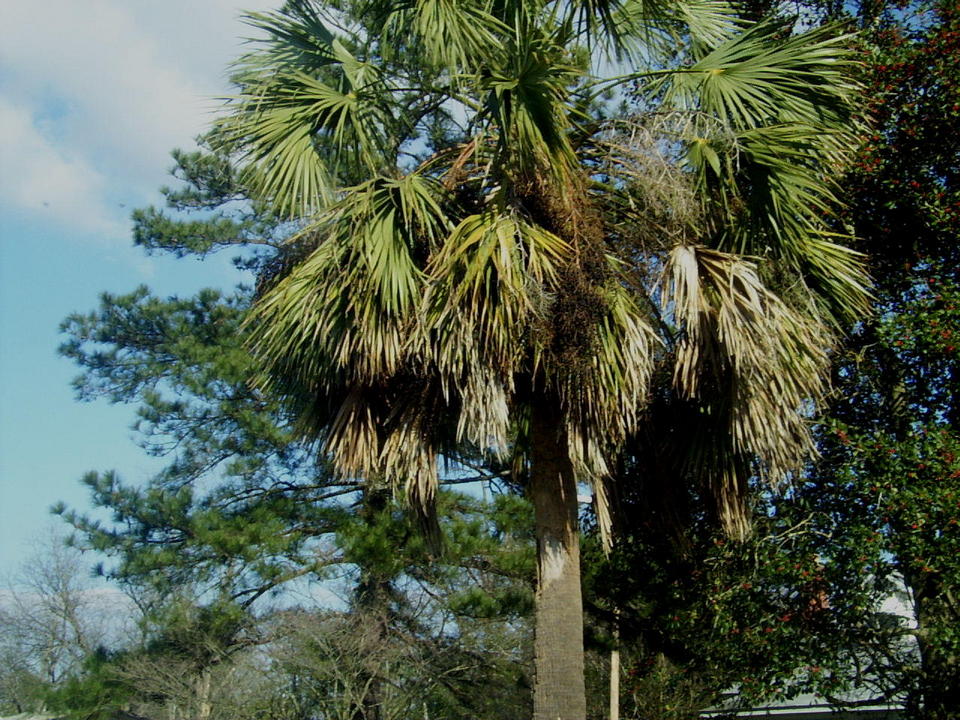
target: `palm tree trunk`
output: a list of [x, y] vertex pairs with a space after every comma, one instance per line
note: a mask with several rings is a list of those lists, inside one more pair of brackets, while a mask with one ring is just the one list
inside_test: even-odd
[[584, 720], [586, 713], [583, 654], [583, 624], [580, 576], [577, 490], [560, 411], [539, 397], [531, 412], [531, 498], [534, 506], [538, 555], [538, 572], [534, 653], [535, 673], [534, 696], [534, 720]]

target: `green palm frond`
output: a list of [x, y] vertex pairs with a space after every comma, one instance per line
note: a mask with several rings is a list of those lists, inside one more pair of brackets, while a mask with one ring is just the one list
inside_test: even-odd
[[850, 137], [833, 137], [819, 129], [794, 125], [759, 129], [745, 133], [738, 139], [741, 153], [741, 175], [745, 178], [749, 194], [743, 193], [745, 201], [742, 216], [728, 224], [726, 234], [732, 247], [742, 252], [758, 252], [765, 244], [774, 254], [800, 269], [817, 291], [832, 307], [837, 317], [853, 320], [869, 310], [870, 284], [862, 255], [840, 244], [851, 239], [832, 230], [831, 223], [839, 204], [830, 176], [824, 173], [824, 167], [845, 168], [845, 152], [851, 146], [841, 149], [835, 143]]
[[697, 192], [711, 221], [702, 240], [724, 250], [771, 257], [800, 272], [805, 282], [823, 295], [837, 318], [849, 319], [865, 311], [869, 300], [869, 283], [862, 257], [841, 247], [831, 222], [839, 203], [834, 179], [848, 164], [856, 130], [850, 119], [856, 87], [847, 77], [853, 64], [846, 36], [838, 36], [833, 28], [823, 28], [783, 39], [780, 25], [768, 21], [730, 39], [687, 67], [659, 78], [649, 86], [662, 94], [667, 106], [714, 121], [693, 126], [675, 138], [685, 149], [685, 161], [697, 178]]
[[785, 122], [798, 122], [814, 125], [843, 124], [853, 115], [850, 100], [855, 94], [855, 84], [850, 80], [854, 58], [849, 46], [849, 36], [838, 35], [834, 27], [822, 27], [784, 39], [785, 29], [781, 23], [767, 20], [729, 38], [692, 64], [659, 77], [649, 85], [652, 92], [661, 93], [665, 105], [690, 110], [698, 110], [714, 115], [734, 128], [744, 129]]
[[243, 16], [244, 22], [262, 33], [263, 38], [258, 43], [258, 51], [242, 56], [234, 67], [241, 84], [245, 75], [267, 68], [275, 69], [280, 67], [295, 68], [301, 71], [315, 71], [336, 61], [331, 49], [334, 38], [316, 9], [315, 5], [307, 0], [296, 0], [288, 3], [281, 12], [261, 13], [249, 13]]
[[721, 242], [736, 252], [758, 254], [766, 247], [773, 247], [776, 253], [799, 255], [804, 236], [826, 230], [825, 220], [839, 205], [835, 186], [825, 167], [843, 167], [845, 163], [840, 150], [830, 148], [838, 139], [815, 127], [799, 124], [778, 124], [719, 136], [708, 133], [689, 139], [685, 160], [696, 175], [698, 195], [720, 215]]
[[674, 13], [682, 25], [686, 27], [694, 47], [717, 47], [727, 40], [743, 27], [735, 6], [726, 0], [681, 0], [674, 5]]
[[497, 52], [505, 28], [488, 10], [486, 3], [475, 0], [413, 0], [407, 3], [373, 3], [370, 11], [381, 18], [384, 45], [415, 48], [424, 52], [428, 61], [436, 68], [457, 74], [482, 65]]
[[376, 67], [355, 57], [338, 38], [332, 38], [329, 43], [321, 43], [324, 63], [310, 73], [292, 64], [284, 54], [266, 53], [256, 62], [248, 60], [241, 78], [241, 94], [233, 99], [232, 112], [219, 123], [218, 138], [228, 148], [242, 148], [247, 161], [245, 172], [251, 185], [264, 198], [272, 202], [277, 211], [288, 216], [309, 215], [321, 209], [333, 199], [338, 184], [345, 178], [349, 180], [361, 169], [368, 174], [380, 171], [389, 161], [388, 127], [393, 122], [389, 105], [389, 91]]
[[531, 332], [539, 324], [543, 323], [549, 307], [548, 294], [557, 281], [559, 268], [571, 252], [570, 246], [554, 234], [513, 214], [503, 214], [492, 210], [463, 219], [426, 267], [430, 282], [426, 303], [426, 322], [438, 368], [454, 377], [479, 363], [508, 378], [526, 355]]
[[829, 309], [834, 319], [833, 324], [838, 328], [845, 322], [855, 322], [872, 313], [871, 304], [873, 297], [872, 282], [867, 269], [865, 255], [844, 245], [853, 239], [848, 235], [826, 232], [808, 234], [803, 248], [802, 267], [807, 285], [814, 296], [820, 298]]
[[581, 2], [568, 3], [570, 14], [576, 18], [577, 37], [591, 48], [595, 47], [604, 52], [608, 60], [627, 61], [635, 67], [649, 68], [674, 64], [679, 48], [692, 47], [702, 50], [713, 48], [725, 42], [743, 27], [735, 6], [725, 0], [617, 0], [610, 2], [603, 0], [585, 0]]
[[620, 3], [611, 17], [610, 28], [606, 33], [617, 42], [617, 50], [638, 63], [649, 66], [652, 59], [675, 57], [678, 48], [689, 44], [698, 48], [713, 48], [729, 39], [741, 25], [735, 7], [725, 0], [675, 0], [668, 2], [660, 0], [626, 0]]
[[572, 84], [584, 74], [582, 70], [566, 62], [566, 49], [553, 38], [543, 35], [528, 35], [510, 42], [507, 48], [507, 63], [489, 68], [480, 79], [480, 90], [486, 95], [485, 115], [495, 126], [494, 133], [498, 140], [500, 157], [497, 163], [506, 171], [528, 176], [549, 174], [562, 183], [566, 183], [576, 164], [576, 157], [570, 144], [569, 135], [572, 126], [571, 105], [568, 101]]
[[836, 317], [850, 319], [866, 312], [869, 300], [869, 281], [862, 256], [836, 242], [850, 239], [837, 234], [831, 227], [839, 203], [837, 187], [832, 178], [839, 169], [846, 166], [850, 135], [800, 123], [788, 123], [750, 129], [733, 135], [697, 138], [688, 145], [686, 160], [698, 178], [698, 196], [709, 204], [715, 219], [713, 234], [717, 248], [748, 254], [770, 256], [801, 272], [831, 306]]
[[[660, 341], [652, 327], [650, 313], [640, 307], [621, 282], [613, 281], [601, 290], [601, 299], [604, 310], [599, 316], [590, 350], [590, 362], [587, 371], [573, 374], [557, 372], [561, 400], [568, 412], [572, 428], [580, 435], [588, 436], [599, 429], [605, 447], [618, 447], [628, 434], [635, 431], [639, 411], [645, 404], [660, 345]], [[614, 268], [620, 264], [610, 259]]]
[[413, 173], [401, 179], [377, 178], [355, 187], [300, 235], [317, 238], [318, 247], [260, 299], [250, 321], [260, 330], [253, 351], [270, 363], [282, 359], [281, 381], [297, 375], [296, 385], [334, 386], [345, 376], [367, 383], [393, 375], [403, 365], [408, 332], [419, 304], [424, 280], [417, 258], [426, 255], [429, 246], [447, 233], [450, 226], [443, 206], [445, 193], [436, 181]]

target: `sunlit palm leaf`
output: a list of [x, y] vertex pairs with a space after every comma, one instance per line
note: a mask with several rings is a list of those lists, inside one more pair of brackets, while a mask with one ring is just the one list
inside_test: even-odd
[[291, 67], [300, 71], [317, 70], [335, 61], [331, 48], [334, 38], [312, 3], [305, 0], [296, 0], [288, 3], [282, 11], [274, 13], [248, 13], [244, 17], [245, 22], [262, 33], [259, 51], [242, 56], [236, 66], [241, 82], [247, 73], [255, 73], [263, 68]]
[[732, 448], [737, 456], [758, 456], [773, 477], [782, 477], [796, 468], [812, 449], [805, 413], [824, 393], [827, 350], [832, 345], [832, 333], [811, 307], [804, 316], [790, 308], [761, 283], [755, 265], [734, 255], [693, 247], [678, 247], [671, 253], [664, 274], [664, 306], [672, 309], [673, 320], [682, 333], [677, 346], [674, 383], [681, 396], [727, 409]]
[[415, 257], [449, 229], [442, 205], [444, 192], [435, 181], [415, 174], [398, 180], [379, 178], [352, 188], [345, 198], [322, 215], [304, 234], [317, 238], [318, 247], [258, 302], [251, 322], [261, 329], [254, 351], [269, 361], [281, 359], [286, 370], [279, 377], [289, 377], [290, 372], [303, 376], [301, 383], [324, 384], [326, 378], [332, 386], [345, 376], [368, 384], [396, 373], [403, 363], [406, 338], [421, 296], [423, 279]]
[[831, 305], [837, 317], [854, 318], [866, 311], [869, 284], [862, 256], [834, 242], [838, 237], [829, 225], [839, 204], [830, 169], [844, 167], [846, 148], [839, 147], [841, 142], [850, 142], [849, 136], [797, 122], [751, 129], [720, 139], [703, 138], [690, 143], [686, 158], [699, 177], [699, 196], [710, 203], [718, 218], [715, 240], [718, 248], [742, 253], [771, 256], [802, 272]]
[[522, 37], [510, 42], [505, 64], [490, 68], [481, 79], [480, 88], [486, 95], [486, 115], [495, 125], [499, 142], [500, 158], [497, 163], [507, 171], [513, 170], [527, 176], [544, 175], [551, 176], [562, 184], [567, 182], [577, 160], [569, 142], [569, 133], [572, 126], [571, 105], [568, 101], [571, 84], [583, 73], [565, 61], [566, 49], [552, 38], [534, 35]]
[[645, 404], [660, 342], [651, 326], [650, 312], [642, 309], [620, 282], [612, 282], [600, 292], [605, 311], [599, 317], [590, 351], [590, 362], [587, 371], [573, 374], [555, 371], [562, 399], [570, 418], [571, 426], [579, 436], [588, 437], [600, 427], [602, 441], [594, 437], [599, 446], [610, 448], [619, 446], [628, 434], [635, 431], [638, 414]]
[[681, 0], [675, 4], [673, 12], [682, 24], [687, 28], [694, 47], [715, 47], [721, 44], [744, 26], [734, 5], [726, 0]]
[[434, 351], [438, 367], [454, 375], [475, 364], [472, 356], [483, 357], [482, 364], [509, 378], [526, 354], [531, 332], [538, 323], [543, 323], [548, 309], [547, 293], [557, 280], [558, 268], [570, 253], [570, 246], [555, 235], [514, 215], [489, 212], [464, 218], [426, 268], [431, 282], [427, 300], [427, 327], [436, 337]]
[[663, 92], [665, 104], [681, 108], [700, 110], [716, 116], [733, 127], [743, 129], [784, 122], [797, 122], [817, 125], [842, 123], [850, 118], [852, 109], [848, 101], [855, 87], [849, 77], [854, 60], [848, 45], [849, 37], [838, 35], [833, 27], [823, 27], [784, 39], [783, 25], [768, 21], [731, 37], [691, 65], [661, 78], [651, 86]]
[[499, 50], [499, 37], [506, 28], [487, 11], [487, 3], [470, 0], [412, 0], [406, 3], [374, 2], [369, 12], [382, 17], [385, 43], [406, 47], [413, 46], [424, 51], [428, 60], [436, 67], [456, 75], [485, 62]]
[[672, 58], [676, 53], [678, 46], [715, 47], [733, 35], [741, 25], [735, 9], [727, 0], [675, 0], [667, 2], [659, 0], [626, 0], [620, 3], [611, 17], [612, 29], [606, 33], [616, 44], [616, 50], [642, 65], [649, 65], [652, 58]]
[[220, 122], [219, 139], [229, 147], [241, 147], [248, 161], [245, 172], [252, 186], [280, 212], [289, 215], [308, 215], [324, 207], [334, 197], [336, 182], [351, 178], [357, 168], [365, 168], [368, 173], [378, 172], [388, 161], [387, 126], [392, 122], [385, 103], [388, 93], [376, 68], [355, 58], [338, 39], [333, 39], [327, 48], [329, 55], [326, 70], [314, 75], [287, 66], [284, 58], [276, 59], [276, 64], [265, 62], [243, 76], [242, 92], [234, 101], [232, 113]]

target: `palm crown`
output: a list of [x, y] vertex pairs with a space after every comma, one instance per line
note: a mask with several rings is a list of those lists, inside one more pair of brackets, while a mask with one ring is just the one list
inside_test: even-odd
[[[793, 466], [805, 437], [796, 411], [818, 391], [832, 313], [851, 315], [863, 309], [865, 281], [857, 257], [837, 243], [826, 221], [835, 202], [830, 177], [843, 167], [849, 108], [843, 40], [824, 31], [784, 38], [784, 26], [772, 22], [743, 31], [723, 3], [483, 2], [438, 0], [412, 3], [370, 3], [355, 14], [333, 8], [326, 19], [311, 2], [290, 3], [282, 13], [250, 17], [268, 37], [238, 64], [239, 94], [219, 126], [220, 136], [246, 152], [253, 186], [279, 209], [303, 222], [291, 242], [310, 250], [260, 298], [255, 348], [275, 371], [266, 376], [301, 400], [311, 422], [344, 472], [412, 480], [420, 498], [432, 495], [436, 452], [464, 440], [493, 452], [511, 452], [519, 378], [553, 393], [595, 468], [602, 447], [614, 447], [636, 423], [657, 360], [674, 361], [676, 387], [689, 398], [711, 392], [719, 375], [737, 386], [728, 417], [737, 450], [758, 455], [776, 472]], [[606, 122], [591, 100], [600, 90], [630, 81], [636, 90], [636, 111]], [[618, 53], [639, 69], [613, 80], [592, 73], [582, 48]], [[790, 298], [778, 298], [767, 279], [773, 275]], [[426, 141], [445, 129], [439, 148]]]
[[[417, 506], [430, 507], [436, 484], [438, 456], [465, 444], [511, 460], [519, 474], [537, 466], [536, 425], [547, 421], [570, 473], [587, 482], [601, 479], [622, 443], [640, 424], [659, 367], [666, 370], [672, 395], [695, 405], [704, 432], [689, 440], [684, 468], [713, 492], [728, 530], [742, 533], [745, 478], [758, 471], [777, 477], [796, 467], [810, 446], [802, 410], [821, 395], [827, 349], [838, 321], [864, 311], [868, 291], [860, 261], [830, 229], [836, 177], [850, 147], [851, 61], [843, 38], [829, 28], [793, 35], [781, 21], [744, 27], [726, 4], [715, 0], [655, 1], [429, 0], [316, 3], [297, 0], [278, 13], [249, 16], [264, 36], [235, 69], [239, 92], [216, 127], [216, 137], [246, 158], [248, 182], [258, 196], [297, 223], [286, 268], [265, 282], [251, 325], [253, 351], [265, 362], [262, 382], [289, 396], [340, 472], [403, 483]], [[630, 109], [612, 116], [602, 98], [629, 89]], [[603, 76], [596, 68], [625, 68], [620, 76]]]

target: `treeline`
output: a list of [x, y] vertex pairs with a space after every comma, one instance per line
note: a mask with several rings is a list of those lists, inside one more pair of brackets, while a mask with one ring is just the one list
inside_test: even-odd
[[[59, 506], [83, 561], [60, 548], [34, 563], [25, 584], [0, 605], [0, 707], [5, 712], [46, 712], [80, 718], [350, 718], [514, 718], [532, 715], [538, 542], [530, 489], [529, 447], [501, 460], [477, 437], [443, 451], [434, 514], [398, 497], [387, 475], [355, 479], [319, 450], [333, 426], [305, 435], [303, 424], [331, 409], [288, 400], [293, 381], [273, 394], [254, 381], [264, 370], [245, 339], [251, 308], [312, 251], [286, 210], [265, 199], [264, 189], [215, 133], [198, 152], [175, 152], [177, 187], [165, 190], [167, 206], [134, 213], [134, 241], [148, 251], [200, 257], [227, 248], [258, 285], [169, 299], [145, 289], [102, 297], [97, 310], [65, 319], [62, 353], [80, 366], [77, 397], [132, 404], [143, 450], [169, 459], [157, 476], [126, 482], [111, 472], [87, 474], [94, 514]], [[828, 357], [833, 386], [817, 408], [804, 407], [817, 452], [781, 486], [770, 489], [754, 456], [734, 458], [745, 482], [733, 524], [749, 518], [750, 533], [731, 532], [729, 509], [693, 468], [722, 458], [727, 438], [716, 441], [718, 405], [677, 397], [669, 366], [660, 367], [640, 430], [626, 435], [610, 465], [602, 502], [579, 504], [587, 718], [608, 717], [611, 667], [619, 680], [618, 711], [622, 718], [692, 718], [735, 688], [742, 707], [814, 691], [841, 704], [845, 697], [904, 703], [911, 718], [955, 719], [960, 702], [960, 447], [957, 389], [960, 328], [960, 14], [952, 2], [800, 4], [803, 26], [860, 30], [850, 39], [861, 59], [855, 80], [866, 90], [860, 116], [849, 119], [860, 148], [833, 190], [846, 202], [842, 209], [822, 208], [829, 231], [854, 237], [873, 271], [872, 313], [836, 321], [846, 335]], [[640, 89], [619, 108], [597, 96], [579, 110], [593, 122], [632, 117], [634, 137], [655, 137], [633, 170], [662, 171], [669, 181], [655, 186], [646, 175], [617, 200], [645, 203], [645, 232], [676, 231], [692, 221], [689, 191], [714, 192], [717, 187], [687, 182], [695, 173], [659, 135], [665, 127]], [[418, 163], [458, 139], [457, 117], [435, 105], [420, 116]], [[315, 19], [311, 3], [290, 3], [279, 20], [259, 15], [253, 23], [282, 35], [295, 61], [308, 51], [290, 18]], [[118, 605], [111, 618], [96, 612], [80, 566], [94, 555]], [[758, 257], [765, 280], [792, 303], [809, 301], [784, 267]], [[762, 1], [741, 7], [742, 16], [765, 17], [777, 9]], [[391, 399], [421, 390], [412, 380], [391, 390]], [[812, 272], [802, 282], [840, 282], [834, 275]], [[342, 2], [336, 11], [346, 19], [361, 6]], [[469, 152], [453, 165], [471, 173]], [[904, 618], [888, 604], [893, 597], [909, 614]], [[678, 446], [700, 455], [677, 459]]]

